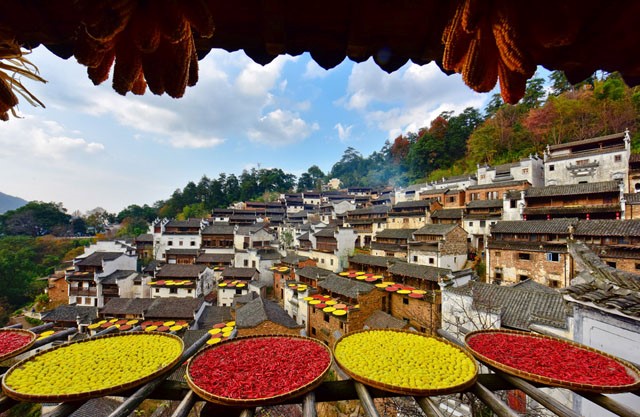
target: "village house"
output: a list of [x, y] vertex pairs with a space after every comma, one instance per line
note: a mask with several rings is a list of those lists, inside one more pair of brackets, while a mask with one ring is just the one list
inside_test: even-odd
[[220, 271], [229, 266], [233, 266], [235, 254], [231, 253], [213, 253], [201, 252], [195, 260], [195, 264], [199, 264], [207, 266], [215, 271]]
[[426, 224], [430, 211], [433, 211], [434, 207], [434, 203], [438, 204], [438, 208], [441, 207], [434, 198], [430, 200], [424, 200], [400, 202], [395, 204], [387, 214], [387, 229], [417, 229]]
[[399, 283], [420, 291], [420, 293], [414, 293], [410, 290], [406, 290], [389, 292], [386, 288], [377, 288], [376, 291], [384, 294], [382, 310], [394, 317], [402, 320], [418, 331], [425, 333], [434, 334], [439, 327], [440, 321], [440, 294], [438, 281], [451, 274], [451, 270], [447, 269], [407, 263], [403, 262], [397, 262], [389, 267], [387, 277], [388, 282]]
[[345, 226], [353, 228], [358, 235], [358, 240], [355, 245], [360, 248], [369, 247], [373, 237], [378, 233], [386, 228], [387, 222], [387, 214], [392, 207], [385, 205], [376, 205], [365, 208], [349, 211], [345, 220]]
[[406, 260], [408, 253], [408, 246], [413, 234], [418, 229], [384, 229], [375, 235], [371, 244], [371, 256], [394, 257]]
[[268, 335], [277, 334], [282, 334], [299, 335], [304, 328], [288, 315], [277, 303], [263, 298], [252, 292], [250, 301], [241, 304], [239, 303], [234, 306], [236, 326], [238, 331], [238, 336]]
[[342, 223], [341, 219], [342, 220], [346, 218], [349, 212], [356, 209], [356, 205], [354, 202], [347, 200], [337, 202], [331, 202], [323, 205], [319, 207], [320, 221], [327, 224], [334, 222]]
[[347, 261], [348, 255], [352, 253], [355, 247], [355, 243], [358, 237], [356, 232], [352, 228], [340, 227], [326, 227], [308, 235], [311, 248], [305, 250], [302, 246], [302, 240], [299, 238], [301, 246], [297, 251], [297, 255], [306, 256], [315, 260], [318, 266], [334, 272], [342, 271], [347, 265]]
[[436, 224], [456, 224], [462, 227], [463, 226], [464, 208], [450, 208], [448, 209], [437, 209], [431, 212], [429, 217], [431, 223]]
[[292, 279], [285, 281], [279, 289], [283, 307], [288, 314], [301, 325], [305, 325], [308, 321], [308, 307], [305, 298], [318, 292], [318, 283], [333, 273], [328, 270], [309, 265], [295, 269], [295, 273]]
[[234, 247], [236, 252], [248, 249], [257, 249], [272, 248], [276, 238], [275, 233], [270, 229], [266, 223], [256, 223], [249, 225], [239, 226], [234, 229]]
[[165, 251], [165, 262], [168, 264], [194, 264], [201, 251], [199, 248], [170, 248]]
[[472, 174], [463, 174], [461, 175], [448, 177], [429, 183], [429, 188], [442, 189], [450, 189], [448, 190], [459, 189], [464, 190], [471, 186], [478, 184], [476, 175]]
[[65, 278], [65, 270], [58, 270], [50, 275], [39, 279], [48, 282], [44, 292], [47, 294], [49, 301], [49, 305], [56, 306], [62, 304], [68, 304], [69, 300], [69, 294], [68, 283]]
[[208, 295], [214, 289], [214, 271], [205, 265], [191, 264], [165, 264], [155, 273], [154, 280], [147, 283], [151, 290], [151, 298], [158, 298], [175, 297], [186, 298], [196, 298]]
[[161, 260], [166, 259], [166, 251], [172, 248], [178, 248], [187, 249], [185, 248], [197, 249], [201, 247], [201, 230], [208, 225], [208, 222], [202, 219], [190, 219], [182, 221], [163, 219], [157, 219], [150, 225], [150, 231], [153, 235], [154, 243], [154, 259]]
[[570, 227], [577, 221], [574, 219], [551, 219], [553, 220], [501, 221], [492, 226], [491, 233], [486, 250], [487, 280], [490, 283], [516, 283], [529, 279], [552, 288], [561, 288], [567, 286], [573, 275], [571, 259], [567, 251], [566, 241], [569, 237]]
[[234, 253], [234, 234], [235, 226], [227, 223], [216, 222], [205, 227], [202, 231], [202, 243], [201, 247], [205, 253]]
[[457, 271], [463, 269], [467, 260], [468, 253], [467, 234], [461, 227], [455, 224], [428, 224], [412, 233], [412, 237], [408, 243], [408, 255], [407, 259], [409, 263], [425, 265]]
[[308, 336], [315, 337], [331, 347], [342, 335], [350, 332], [363, 329], [365, 320], [382, 307], [382, 299], [386, 295], [379, 291], [374, 291], [375, 287], [370, 284], [334, 275], [330, 275], [318, 283], [318, 287], [322, 295], [327, 295], [325, 301], [332, 301], [329, 307], [338, 305], [343, 306], [346, 312], [340, 315], [334, 311], [328, 312], [318, 306], [322, 306], [327, 303], [313, 304], [307, 303], [308, 312]]
[[562, 217], [586, 219], [624, 219], [623, 207], [621, 203], [623, 196], [622, 185], [616, 181], [581, 183], [565, 185], [551, 185], [543, 187], [533, 187], [525, 190], [522, 215], [522, 220], [550, 219]]
[[600, 220], [580, 221], [576, 222], [572, 232], [573, 240], [583, 242], [589, 246], [600, 258], [605, 263], [609, 266], [621, 271], [640, 274], [640, 219], [634, 220]]
[[355, 254], [349, 258], [349, 264], [348, 271], [361, 271], [376, 275], [385, 275], [389, 266], [398, 261], [400, 259], [392, 256], [377, 256], [361, 254]]
[[232, 215], [234, 210], [233, 209], [223, 208], [215, 208], [212, 212], [211, 219], [213, 223], [228, 223], [231, 215]]
[[227, 267], [222, 271], [220, 280], [217, 285], [217, 306], [231, 306], [235, 296], [243, 296], [251, 292], [255, 292], [266, 297], [266, 284], [259, 282], [259, 270], [249, 267]]
[[634, 192], [636, 193], [628, 194], [624, 194], [624, 205], [625, 219], [631, 220], [632, 219], [640, 219], [640, 192]]
[[469, 244], [474, 248], [476, 253], [481, 253], [484, 249], [486, 242], [486, 238], [489, 233], [490, 226], [502, 219], [503, 207], [504, 202], [503, 199], [493, 199], [491, 200], [478, 200], [470, 201], [467, 205], [462, 226], [469, 236]]
[[419, 184], [413, 184], [401, 189], [395, 190], [395, 204], [406, 202], [419, 200], [420, 193], [421, 191], [429, 189], [429, 185], [425, 183]]
[[45, 323], [53, 323], [55, 328], [66, 328], [73, 327], [78, 329], [78, 331], [84, 331], [88, 325], [98, 318], [98, 308], [91, 306], [79, 306], [75, 304], [71, 304], [67, 305], [61, 305], [52, 310], [41, 313], [41, 320]]
[[206, 304], [202, 297], [196, 298], [189, 297], [183, 298], [173, 297], [171, 298], [122, 298], [109, 300], [109, 303], [99, 310], [99, 317], [105, 319], [110, 317], [124, 319], [153, 320], [165, 321], [172, 320], [184, 320], [190, 323], [197, 322], [203, 313]]
[[316, 264], [315, 260], [305, 256], [301, 256], [291, 252], [281, 259], [279, 263], [270, 268], [273, 275], [273, 295], [278, 302], [282, 302], [283, 298], [283, 290], [286, 284], [286, 281], [295, 280], [296, 278], [296, 270], [301, 269], [307, 266], [315, 266]]
[[505, 192], [525, 190], [531, 187], [531, 184], [525, 180], [512, 180], [514, 181], [509, 181], [475, 185], [471, 186], [466, 189], [466, 196], [467, 208], [469, 203], [478, 200], [502, 200]]
[[482, 166], [478, 165], [477, 170], [477, 185], [495, 184], [515, 181], [518, 182], [526, 181], [533, 186], [544, 186], [544, 177], [543, 160], [536, 155], [529, 155], [529, 157], [516, 162], [506, 164], [498, 165], [494, 167], [487, 165]]
[[442, 312], [441, 325], [442, 329], [461, 339], [470, 331], [483, 329], [498, 328], [526, 331], [531, 331], [530, 327], [535, 324], [549, 333], [562, 337], [571, 338], [573, 327], [571, 317], [571, 312], [560, 293], [543, 285], [527, 280], [511, 286], [501, 286], [474, 281], [460, 286], [449, 286], [443, 285], [442, 294]]
[[101, 288], [100, 292], [102, 293], [102, 305], [106, 304], [111, 298], [128, 297], [133, 297], [141, 293], [142, 281], [141, 275], [134, 270], [116, 270], [110, 274], [99, 278], [99, 284]]
[[[101, 241], [85, 249], [84, 254], [74, 258], [73, 267], [65, 271], [65, 279], [68, 283], [69, 299], [69, 304], [76, 304], [86, 306], [102, 307], [105, 303], [102, 280], [107, 279], [106, 284], [109, 288], [107, 297], [120, 296], [128, 296], [132, 289], [134, 277], [137, 265], [137, 255], [134, 248], [120, 242], [106, 241]], [[114, 282], [107, 278], [118, 271], [127, 271], [126, 276]], [[118, 286], [114, 294], [113, 284]]]
[[136, 250], [139, 260], [144, 260], [153, 259], [153, 247], [154, 239], [153, 234], [149, 233], [144, 233], [136, 236], [134, 243], [135, 243]]
[[548, 145], [544, 153], [545, 185], [550, 186], [590, 183], [598, 183], [614, 181], [621, 184], [623, 191], [627, 190], [628, 182], [631, 139], [628, 129], [627, 131], [604, 136], [554, 145]]

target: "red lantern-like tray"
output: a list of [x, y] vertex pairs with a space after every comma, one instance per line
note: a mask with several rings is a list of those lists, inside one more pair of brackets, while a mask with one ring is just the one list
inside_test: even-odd
[[489, 366], [518, 377], [542, 384], [586, 392], [607, 393], [620, 393], [640, 389], [640, 371], [631, 364], [611, 355], [584, 345], [554, 337], [518, 331], [495, 329], [470, 332], [466, 335], [465, 342], [468, 348], [477, 359]]
[[289, 335], [258, 335], [226, 340], [220, 343], [208, 346], [189, 360], [186, 373], [187, 382], [194, 392], [207, 401], [227, 405], [248, 407], [275, 404], [304, 394], [312, 390], [321, 383], [332, 364], [331, 351], [323, 344], [311, 338]]
[[16, 329], [0, 329], [0, 361], [6, 360], [27, 350], [32, 346], [36, 339], [36, 334], [28, 330]]

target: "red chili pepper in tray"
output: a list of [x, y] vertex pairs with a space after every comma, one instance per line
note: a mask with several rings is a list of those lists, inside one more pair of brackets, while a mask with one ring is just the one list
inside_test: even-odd
[[324, 372], [330, 363], [331, 358], [327, 350], [316, 342], [298, 338], [274, 336], [263, 338], [253, 338], [238, 340], [231, 343], [216, 346], [203, 352], [193, 359], [189, 369], [191, 379], [197, 386], [214, 395], [234, 399], [253, 399], [268, 398], [288, 393], [311, 382]]
[[578, 383], [602, 386], [608, 386], [634, 384], [635, 380], [622, 365], [607, 356], [557, 340], [525, 335], [493, 333], [480, 333], [468, 339], [467, 344], [471, 349], [492, 360], [516, 369], [534, 374], [572, 383]]

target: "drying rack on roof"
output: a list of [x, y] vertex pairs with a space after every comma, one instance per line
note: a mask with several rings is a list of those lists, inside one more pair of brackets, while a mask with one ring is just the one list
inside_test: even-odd
[[[124, 402], [107, 417], [128, 417], [145, 399], [167, 400], [180, 402], [171, 417], [187, 417], [200, 398], [191, 391], [185, 382], [180, 382], [168, 377], [179, 370], [183, 362], [195, 354], [211, 336], [206, 332], [186, 348], [178, 364], [170, 371], [136, 389], [129, 390], [116, 395], [124, 398]], [[500, 417], [514, 417], [518, 415], [494, 392], [506, 390], [521, 390], [544, 407], [561, 417], [576, 417], [580, 415], [564, 405], [547, 393], [541, 390], [543, 386], [533, 384], [497, 370], [493, 373], [480, 373], [477, 382], [467, 390]], [[289, 404], [301, 404], [304, 417], [317, 417], [316, 404], [320, 402], [328, 402], [348, 400], [359, 400], [367, 417], [380, 417], [374, 403], [374, 398], [395, 397], [399, 395], [366, 386], [352, 380], [325, 382], [305, 396], [288, 400]], [[574, 392], [584, 399], [592, 402], [617, 415], [624, 417], [639, 417], [640, 413], [602, 394]], [[200, 416], [252, 417], [257, 409], [241, 409], [208, 403], [202, 410]], [[427, 416], [432, 417], [442, 416], [437, 397], [414, 397], [417, 403]], [[87, 401], [76, 401], [61, 404], [43, 416], [48, 417], [62, 417], [71, 415]], [[69, 327], [35, 343], [32, 349], [36, 349], [55, 340], [62, 340], [75, 333], [75, 329]], [[0, 413], [17, 406], [19, 402], [3, 395], [0, 398]], [[438, 330], [439, 335], [455, 343], [462, 344], [459, 340], [443, 330]], [[53, 326], [50, 324], [34, 328], [36, 332], [41, 332]], [[105, 334], [116, 329], [110, 328], [99, 333]], [[640, 392], [633, 392], [634, 395], [640, 396]]]

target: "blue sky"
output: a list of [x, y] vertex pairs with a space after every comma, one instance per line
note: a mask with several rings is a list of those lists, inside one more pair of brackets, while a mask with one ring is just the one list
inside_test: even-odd
[[115, 213], [130, 204], [150, 204], [169, 197], [174, 190], [206, 175], [213, 179], [223, 172], [238, 174], [253, 167], [280, 168], [298, 176], [315, 163], [326, 173], [351, 145], [365, 156], [382, 147], [386, 140], [430, 124], [431, 120], [443, 111], [453, 110], [457, 113], [470, 106], [482, 109], [492, 94], [477, 94], [464, 85], [459, 75], [445, 76], [434, 63], [424, 66], [408, 64], [392, 74], [387, 74], [371, 61], [357, 64], [347, 60], [328, 72], [321, 68], [306, 54], [297, 57], [281, 56], [265, 67], [256, 64], [241, 52], [212, 51], [200, 64], [200, 81], [180, 99], [151, 95], [122, 97], [112, 90], [110, 80], [97, 87], [86, 77], [86, 69], [72, 58], [64, 61], [40, 46], [28, 56], [49, 83], [43, 85], [24, 79], [26, 86], [48, 107], [36, 109], [22, 100], [17, 112], [23, 117], [0, 123], [0, 191], [26, 199], [61, 202], [70, 211], [86, 211], [99, 206]]

